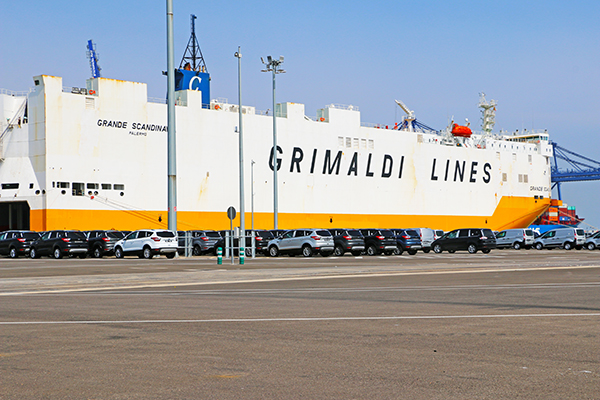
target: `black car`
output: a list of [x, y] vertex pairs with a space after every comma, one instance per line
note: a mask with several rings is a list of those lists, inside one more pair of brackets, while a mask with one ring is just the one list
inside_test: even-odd
[[56, 230], [46, 232], [38, 239], [31, 244], [30, 255], [31, 258], [38, 258], [44, 255], [51, 256], [57, 259], [61, 258], [65, 255], [74, 256], [76, 255], [80, 258], [86, 258], [88, 250], [88, 244], [86, 236], [81, 231]]
[[0, 255], [8, 255], [12, 258], [16, 258], [21, 255], [25, 255], [29, 253], [30, 247], [32, 242], [40, 237], [40, 236], [37, 232], [20, 230], [8, 230], [0, 233]]
[[191, 235], [192, 239], [191, 245], [192, 247], [192, 255], [197, 256], [210, 253], [215, 254], [217, 247], [223, 247], [223, 239], [219, 232], [208, 230], [193, 230], [185, 232], [178, 230], [178, 250], [179, 254], [184, 254], [185, 248], [185, 235]]
[[360, 229], [360, 231], [364, 237], [365, 243], [366, 254], [370, 256], [378, 255], [384, 253], [391, 256], [397, 248], [397, 242], [394, 233], [387, 229]]
[[351, 255], [358, 256], [365, 250], [365, 241], [361, 231], [354, 229], [341, 229], [337, 228], [335, 229], [328, 229], [334, 237], [335, 248], [334, 249], [334, 255], [339, 256], [343, 256], [347, 252], [351, 252]]
[[420, 236], [418, 232], [414, 230], [410, 229], [392, 229], [397, 241], [397, 250], [394, 254], [401, 255], [405, 250], [411, 255], [415, 255], [418, 250], [422, 249], [422, 244]]
[[[271, 232], [267, 230], [253, 230], [254, 238], [255, 254], [261, 254], [268, 255], [268, 242], [275, 238]], [[247, 257], [252, 257], [252, 231], [246, 231], [246, 243], [245, 252]]]
[[114, 246], [116, 242], [125, 237], [124, 233], [120, 231], [108, 230], [96, 230], [92, 231], [85, 232], [88, 240], [89, 252], [94, 258], [100, 258], [105, 255], [112, 255], [114, 252]]
[[496, 240], [494, 234], [490, 229], [474, 228], [465, 228], [463, 229], [457, 229], [447, 233], [432, 243], [432, 247], [435, 253], [440, 253], [445, 250], [449, 251], [451, 253], [460, 250], [466, 250], [470, 253], [473, 254], [480, 250], [484, 253], [489, 253], [492, 249], [496, 248]]

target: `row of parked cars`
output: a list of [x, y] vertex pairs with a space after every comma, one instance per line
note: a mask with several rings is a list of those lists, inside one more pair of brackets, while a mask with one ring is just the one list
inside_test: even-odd
[[[592, 250], [600, 247], [600, 231], [586, 238], [583, 228], [563, 228], [549, 231], [537, 237], [531, 229], [511, 229], [495, 233], [485, 228], [464, 228], [446, 232], [425, 228], [401, 229], [339, 229], [254, 230], [245, 240], [245, 254], [251, 257], [253, 246], [255, 253], [273, 257], [283, 255], [308, 257], [318, 254], [323, 256], [351, 254], [355, 256], [363, 254], [371, 256], [383, 254], [387, 255], [416, 254], [418, 250], [427, 253], [432, 250], [436, 253], [461, 251], [489, 253], [493, 248], [533, 248], [540, 249], [563, 248], [567, 250], [585, 248]], [[7, 255], [13, 258], [27, 255], [32, 258], [50, 256], [58, 259], [64, 256], [84, 258], [90, 256], [96, 258], [113, 255], [117, 258], [133, 255], [148, 259], [158, 255], [164, 255], [169, 258], [175, 257], [176, 253], [184, 254], [187, 246], [192, 255], [216, 254], [218, 248], [224, 248], [229, 231], [218, 231], [198, 230], [176, 232], [158, 229], [143, 229], [136, 231], [95, 230], [91, 231], [57, 230], [40, 233], [29, 231], [16, 230], [0, 232], [0, 255]], [[239, 248], [239, 240], [235, 238], [226, 244], [234, 249]]]

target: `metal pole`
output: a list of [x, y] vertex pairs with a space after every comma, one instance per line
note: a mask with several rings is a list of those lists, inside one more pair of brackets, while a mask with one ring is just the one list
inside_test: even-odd
[[243, 144], [243, 131], [241, 85], [241, 49], [238, 45], [238, 51], [234, 55], [238, 60], [238, 82], [239, 112], [239, 168], [240, 216], [240, 237], [238, 246], [239, 248], [240, 260], [243, 260], [245, 244], [245, 204], [244, 181], [244, 167]]
[[275, 77], [276, 73], [276, 67], [274, 66], [272, 70], [273, 97], [273, 164], [274, 204], [274, 229], [278, 229], [278, 187], [277, 172], [278, 168], [277, 157], [277, 142], [276, 119], [276, 81]]
[[252, 237], [251, 242], [252, 240], [252, 258], [255, 258], [255, 249], [254, 216], [254, 172], [253, 174], [255, 161], [251, 159], [251, 221]]
[[175, 107], [174, 90], [175, 86], [174, 53], [173, 14], [173, 7], [172, 0], [167, 0], [167, 61], [168, 93], [167, 97], [168, 111], [168, 206], [168, 229], [177, 232], [177, 213], [176, 164]]

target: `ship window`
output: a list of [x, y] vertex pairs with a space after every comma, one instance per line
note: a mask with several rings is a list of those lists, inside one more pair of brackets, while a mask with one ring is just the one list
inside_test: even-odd
[[102, 183], [101, 186], [102, 190], [111, 190], [112, 188], [112, 184], [108, 183]]
[[528, 155], [528, 162], [531, 163], [532, 163], [532, 155], [530, 155], [532, 154]]
[[60, 188], [68, 188], [70, 187], [70, 183], [68, 182], [57, 182], [57, 187]]
[[353, 138], [353, 147], [357, 149], [359, 148], [359, 139], [357, 138]]
[[528, 183], [528, 176], [529, 175], [525, 174], [523, 176], [523, 181], [524, 183]]
[[99, 184], [97, 183], [87, 183], [86, 186], [87, 189], [97, 189], [99, 188]]
[[94, 98], [86, 97], [85, 102], [85, 108], [88, 109], [94, 109], [95, 107], [95, 100]]
[[369, 149], [372, 149], [370, 150], [374, 149], [374, 141], [373, 139], [369, 139], [368, 144], [369, 142]]
[[502, 180], [503, 182], [507, 182], [507, 175], [506, 173], [502, 173]]
[[342, 137], [338, 137], [338, 146], [340, 147], [344, 147], [344, 138]]
[[346, 146], [344, 147], [348, 148], [351, 148], [352, 144], [352, 138], [348, 137], [346, 137]]
[[518, 182], [521, 183], [523, 182], [523, 176], [524, 175], [520, 174], [518, 176]]
[[73, 182], [72, 185], [72, 195], [75, 196], [83, 196], [84, 194], [84, 183], [77, 182]]
[[29, 188], [32, 189], [34, 188], [34, 184], [32, 183], [30, 183]]
[[423, 143], [423, 135], [421, 134], [417, 134], [417, 143]]
[[4, 183], [1, 185], [2, 189], [18, 189], [19, 187], [19, 183]]
[[361, 139], [361, 148], [366, 149], [367, 147], [367, 143], [366, 139]]
[[114, 187], [113, 185], [114, 190], [123, 190], [125, 189], [125, 185], [123, 184], [114, 184]]
[[515, 162], [517, 160], [517, 156], [516, 153], [512, 153], [512, 157]]

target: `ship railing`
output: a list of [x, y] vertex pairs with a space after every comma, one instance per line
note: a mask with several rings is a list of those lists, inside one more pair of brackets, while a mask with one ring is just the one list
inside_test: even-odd
[[[167, 104], [167, 99], [158, 98], [148, 97], [147, 101], [150, 103], [161, 104]], [[181, 99], [176, 99], [175, 104], [177, 106], [187, 106], [187, 102]]]
[[379, 124], [365, 122], [361, 122], [361, 126], [363, 127], [367, 127], [381, 129], [393, 129], [394, 127], [393, 125]]
[[337, 109], [348, 110], [359, 111], [359, 107], [358, 106], [339, 104], [333, 104], [333, 103], [326, 106], [324, 107], [327, 108], [332, 108]]
[[29, 88], [29, 90], [27, 91], [13, 91], [5, 89], [0, 89], [0, 94], [3, 94], [15, 97], [19, 97], [23, 96], [24, 97], [31, 93], [35, 91], [35, 88]]

